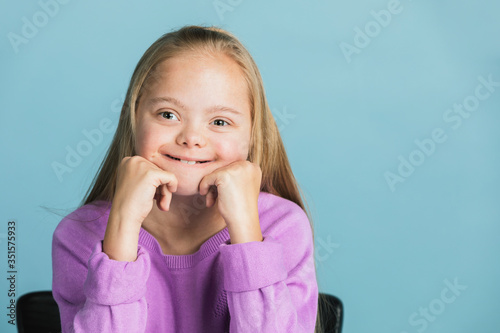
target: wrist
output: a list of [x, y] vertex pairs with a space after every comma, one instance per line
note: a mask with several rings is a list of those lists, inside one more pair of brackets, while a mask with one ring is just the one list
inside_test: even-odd
[[228, 224], [228, 231], [230, 235], [231, 244], [243, 243], [256, 241], [260, 242], [263, 241], [263, 237], [262, 232], [260, 227], [260, 223], [257, 216], [257, 218], [249, 219], [248, 221], [244, 221], [240, 219], [237, 224]]
[[123, 220], [116, 215], [111, 215], [110, 213], [103, 242], [103, 252], [107, 254], [110, 259], [120, 261], [135, 261], [137, 257], [138, 241], [141, 224], [131, 223]]

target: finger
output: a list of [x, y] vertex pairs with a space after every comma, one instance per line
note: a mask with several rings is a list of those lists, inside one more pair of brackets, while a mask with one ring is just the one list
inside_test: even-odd
[[158, 185], [156, 190], [157, 194], [157, 205], [160, 210], [167, 211], [169, 210], [169, 208], [172, 196], [172, 193], [177, 191], [177, 187], [178, 183], [177, 178], [171, 173], [163, 171], [159, 171], [159, 179], [160, 185]]
[[177, 191], [178, 182], [176, 176], [172, 174], [170, 174], [172, 178], [171, 177], [170, 181], [165, 184], [168, 189], [169, 192], [170, 190], [170, 193], [173, 193]]
[[215, 186], [210, 186], [209, 190], [206, 196], [206, 206], [208, 207], [212, 207], [215, 203], [217, 196], [217, 187]]
[[214, 199], [213, 198], [212, 189], [211, 191], [210, 187], [205, 197], [206, 201], [206, 207], [211, 207], [213, 204]]
[[205, 176], [200, 182], [199, 187], [199, 191], [200, 195], [205, 196], [208, 194], [209, 187], [207, 179], [207, 176]]
[[158, 187], [156, 190], [154, 197], [154, 200], [158, 201], [157, 202], [161, 200], [160, 192], [160, 188]]
[[174, 174], [161, 170], [156, 174], [155, 173], [156, 180], [156, 184], [157, 190], [162, 185], [166, 185], [166, 186], [171, 193], [175, 192], [177, 191], [178, 181]]
[[212, 185], [216, 185], [215, 183], [217, 178], [217, 174], [218, 173], [214, 172], [212, 173], [207, 175], [203, 177], [204, 178], [200, 181], [199, 188], [199, 193], [204, 196], [209, 194], [211, 184]]
[[162, 185], [160, 186], [161, 188], [160, 192], [161, 194], [161, 198], [159, 202], [159, 209], [163, 210], [164, 211], [168, 211], [169, 209], [170, 204], [172, 196], [172, 194], [168, 189], [166, 185]]

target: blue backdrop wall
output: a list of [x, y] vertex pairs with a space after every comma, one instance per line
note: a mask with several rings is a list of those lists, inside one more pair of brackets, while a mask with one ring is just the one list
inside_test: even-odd
[[[500, 135], [498, 129], [500, 122], [500, 1], [363, 0], [349, 1], [250, 1], [240, 0], [108, 2], [56, 0], [1, 2], [0, 141], [2, 145], [0, 259], [2, 270], [0, 332], [16, 332], [9, 322], [9, 301], [28, 291], [51, 289], [51, 236], [61, 217], [43, 207], [55, 208], [63, 216], [77, 207], [95, 174], [114, 133], [124, 95], [135, 65], [148, 46], [161, 35], [187, 24], [217, 25], [236, 34], [252, 53], [261, 71], [270, 104], [285, 143], [294, 171], [311, 207], [316, 237], [316, 262], [320, 290], [341, 297], [346, 307], [345, 332], [499, 332], [500, 228]], [[9, 225], [15, 227], [15, 264], [10, 268], [8, 258]], [[11, 274], [15, 276], [15, 296], [9, 295]], [[88, 132], [100, 132], [90, 140]]]

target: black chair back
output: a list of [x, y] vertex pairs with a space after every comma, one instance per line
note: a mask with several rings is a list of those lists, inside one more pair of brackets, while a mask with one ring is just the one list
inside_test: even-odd
[[318, 304], [318, 313], [322, 314], [321, 318], [321, 322], [323, 327], [323, 333], [341, 333], [342, 329], [344, 310], [343, 305], [340, 299], [332, 295], [324, 293], [319, 293]]
[[57, 304], [54, 299], [51, 291], [41, 291], [37, 292], [31, 292], [23, 295], [17, 300], [16, 305], [17, 328], [19, 333], [56, 333], [61, 332], [61, 327], [59, 311]]

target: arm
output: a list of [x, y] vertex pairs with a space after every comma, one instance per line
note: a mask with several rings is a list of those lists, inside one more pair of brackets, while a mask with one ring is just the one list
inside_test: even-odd
[[[53, 235], [53, 293], [60, 309], [63, 332], [145, 332], [147, 318], [146, 285], [150, 270], [150, 259], [148, 253], [138, 245], [138, 237], [141, 225], [151, 210], [156, 198], [158, 207], [163, 210], [168, 210], [172, 193], [176, 191], [177, 181], [174, 175], [161, 169], [156, 165], [140, 156], [127, 156], [122, 159], [118, 169], [116, 187], [106, 226], [104, 237], [99, 224], [83, 221], [72, 221], [71, 217], [63, 219]], [[93, 214], [94, 207], [90, 206], [81, 209], [82, 214]]]
[[314, 332], [316, 321], [318, 298], [318, 290], [314, 265], [312, 232], [307, 217], [303, 211], [297, 206], [295, 210], [276, 222], [277, 226], [272, 232], [273, 236], [267, 234], [262, 242], [254, 242], [226, 245], [221, 245], [221, 253], [224, 270], [224, 286], [227, 292], [227, 300], [231, 318], [230, 327], [230, 332], [285, 332], [289, 333], [298, 332]]
[[111, 260], [102, 250], [102, 241], [96, 241], [93, 250], [79, 240], [90, 236], [83, 230], [72, 230], [68, 228], [69, 224], [62, 224], [54, 233], [52, 249], [53, 265], [53, 294], [60, 311], [62, 332], [144, 332], [146, 327], [147, 313], [147, 306], [145, 298], [146, 282], [149, 275], [150, 263], [148, 254], [139, 246], [136, 262], [126, 262]]

